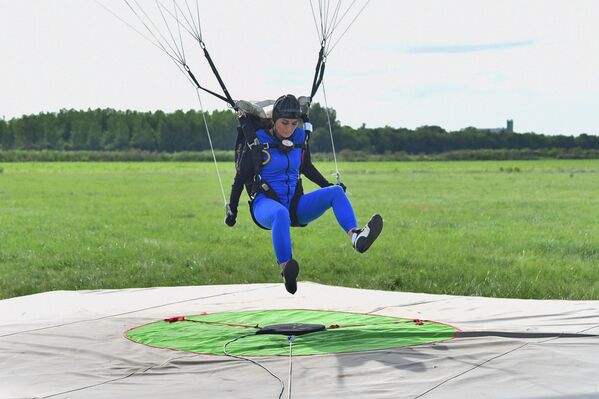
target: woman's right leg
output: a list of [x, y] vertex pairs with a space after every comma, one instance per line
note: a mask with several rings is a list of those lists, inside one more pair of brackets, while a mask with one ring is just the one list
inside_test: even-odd
[[254, 201], [253, 206], [254, 217], [261, 226], [272, 229], [272, 241], [277, 260], [282, 269], [282, 275], [284, 279], [285, 287], [292, 295], [297, 291], [297, 277], [299, 273], [299, 266], [297, 262], [292, 259], [292, 253], [290, 233], [290, 227], [291, 223], [288, 209], [276, 201], [265, 197], [261, 197]]
[[291, 223], [288, 209], [278, 202], [269, 198], [261, 197], [254, 201], [253, 206], [253, 210], [254, 216], [259, 223], [264, 227], [272, 230], [272, 242], [277, 259], [278, 264], [283, 264], [289, 261], [292, 257], [292, 246], [290, 234], [290, 227]]

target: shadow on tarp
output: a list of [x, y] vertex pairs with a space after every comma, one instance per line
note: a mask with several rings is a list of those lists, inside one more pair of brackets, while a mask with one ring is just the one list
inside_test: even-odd
[[599, 337], [599, 335], [593, 334], [571, 333], [558, 333], [524, 332], [515, 332], [493, 331], [461, 331], [456, 334], [455, 338], [491, 337], [499, 337], [521, 339], [550, 338], [572, 338], [595, 337]]
[[[350, 375], [353, 369], [363, 367], [369, 363], [378, 363], [387, 367], [393, 367], [403, 372], [424, 373], [430, 368], [430, 362], [438, 358], [440, 354], [432, 355], [420, 349], [424, 347], [431, 349], [437, 352], [450, 352], [451, 341], [444, 342], [402, 347], [393, 349], [358, 352], [338, 353], [334, 355], [337, 360], [337, 382], [342, 386], [344, 378]], [[453, 339], [496, 337], [521, 340], [531, 339], [599, 337], [595, 334], [571, 333], [519, 332], [493, 331], [459, 331]], [[583, 395], [568, 396], [567, 399], [574, 399], [586, 397]]]

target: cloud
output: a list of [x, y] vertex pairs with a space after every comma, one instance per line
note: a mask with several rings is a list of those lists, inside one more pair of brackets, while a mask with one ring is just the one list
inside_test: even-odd
[[475, 44], [444, 45], [425, 45], [408, 47], [406, 51], [407, 53], [416, 54], [431, 54], [442, 53], [446, 54], [457, 53], [466, 53], [501, 50], [519, 47], [531, 46], [535, 44], [535, 40], [528, 40], [522, 41], [497, 43]]

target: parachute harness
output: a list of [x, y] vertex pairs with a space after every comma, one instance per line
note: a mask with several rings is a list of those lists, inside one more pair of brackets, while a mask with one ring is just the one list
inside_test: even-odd
[[[202, 90], [224, 101], [237, 111], [237, 108], [218, 71], [211, 57], [203, 40], [200, 20], [199, 1], [195, 0], [195, 11], [189, 4], [191, 0], [172, 0], [172, 7], [166, 7], [161, 0], [154, 0], [157, 12], [154, 18], [142, 7], [139, 0], [122, 0], [125, 5], [135, 16], [145, 29], [149, 35], [143, 33], [98, 0], [94, 0], [101, 6], [136, 32], [147, 41], [167, 55], [195, 88], [200, 106], [205, 127], [225, 207], [227, 202], [203, 105], [199, 91]], [[332, 127], [323, 79], [327, 57], [337, 45], [367, 6], [370, 0], [353, 0], [349, 5], [343, 6], [343, 0], [318, 0], [318, 6], [314, 7], [313, 0], [310, 0], [310, 7], [321, 47], [315, 71], [310, 98], [310, 104], [322, 83], [329, 131], [335, 166], [335, 175], [337, 184], [341, 183], [334, 144]], [[201, 85], [187, 64], [182, 30], [186, 31], [199, 45], [223, 93], [222, 95]], [[167, 33], [162, 31], [153, 19], [160, 21]], [[335, 38], [334, 33], [339, 30], [340, 26], [344, 26], [342, 33]], [[358, 8], [357, 13], [350, 12]]]

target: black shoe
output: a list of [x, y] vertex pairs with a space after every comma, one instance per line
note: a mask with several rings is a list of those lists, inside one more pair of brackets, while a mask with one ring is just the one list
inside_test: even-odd
[[360, 230], [356, 231], [357, 237], [353, 243], [354, 248], [359, 252], [362, 253], [366, 252], [372, 244], [377, 238], [381, 232], [383, 227], [383, 220], [381, 216], [375, 213], [368, 222], [365, 227]]
[[286, 290], [293, 295], [297, 290], [297, 282], [296, 280], [299, 273], [299, 264], [295, 260], [291, 259], [286, 264], [283, 268], [281, 274], [283, 277]]

